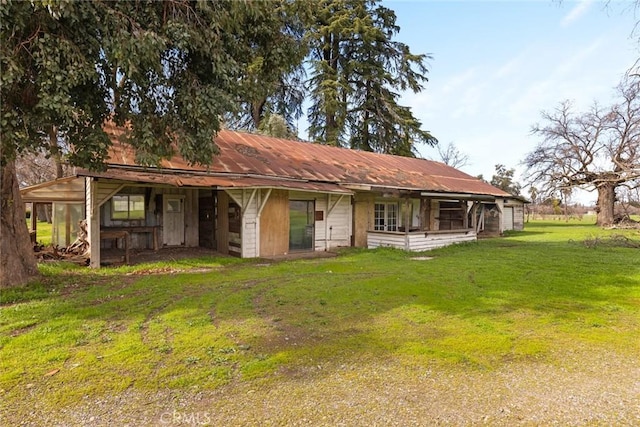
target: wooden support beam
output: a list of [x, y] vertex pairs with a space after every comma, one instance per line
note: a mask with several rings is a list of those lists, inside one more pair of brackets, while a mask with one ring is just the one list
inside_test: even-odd
[[[253, 189], [249, 198], [246, 203], [247, 204], [241, 205], [242, 209], [242, 216], [244, 217], [246, 211], [251, 203], [255, 197], [256, 193], [257, 193], [258, 189]], [[243, 200], [245, 192], [243, 189]]]
[[336, 206], [343, 200], [344, 196], [345, 195], [340, 195], [338, 199], [331, 205], [331, 195], [329, 192], [328, 197], [328, 206], [327, 217], [331, 214]]
[[270, 187], [267, 191], [266, 195], [263, 198], [257, 212], [257, 215], [259, 218], [271, 194], [272, 190]]
[[109, 193], [103, 198], [100, 200], [96, 200], [97, 204], [95, 203], [94, 202], [94, 206], [99, 208], [100, 207], [115, 195], [121, 191], [125, 186], [125, 184], [122, 184], [119, 186], [114, 190]]

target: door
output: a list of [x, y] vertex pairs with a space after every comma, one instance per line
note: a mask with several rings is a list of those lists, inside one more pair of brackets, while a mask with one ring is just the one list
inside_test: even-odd
[[511, 207], [506, 207], [505, 206], [504, 211], [503, 230], [512, 230], [514, 229], [513, 222], [513, 208]]
[[215, 233], [217, 215], [216, 208], [215, 195], [213, 191], [209, 190], [201, 190], [199, 197], [199, 225], [198, 229], [199, 235], [199, 246], [206, 248], [217, 248]]
[[315, 201], [303, 201], [289, 200], [290, 221], [289, 242], [289, 251], [304, 250], [313, 250], [314, 246], [314, 225]]
[[163, 222], [163, 244], [166, 246], [179, 246], [184, 245], [185, 228], [184, 225], [184, 196], [168, 195], [164, 195]]
[[229, 201], [228, 208], [228, 250], [230, 255], [241, 256], [242, 252], [242, 214], [240, 206], [236, 203], [232, 201]]

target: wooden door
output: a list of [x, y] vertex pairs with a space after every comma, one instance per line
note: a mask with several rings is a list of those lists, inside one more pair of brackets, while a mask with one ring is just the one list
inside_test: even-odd
[[198, 206], [199, 212], [199, 225], [198, 229], [199, 237], [199, 246], [207, 248], [216, 248], [216, 243], [215, 228], [216, 218], [215, 197], [212, 190], [207, 190], [200, 193]]
[[180, 246], [184, 245], [185, 239], [184, 214], [184, 196], [170, 195], [165, 195], [163, 199], [163, 244], [166, 246]]

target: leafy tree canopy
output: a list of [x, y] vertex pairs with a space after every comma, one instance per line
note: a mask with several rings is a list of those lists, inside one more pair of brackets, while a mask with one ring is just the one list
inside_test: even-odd
[[[72, 164], [95, 169], [103, 168], [110, 141], [102, 127], [109, 119], [128, 130], [128, 141], [136, 148], [139, 164], [154, 165], [177, 149], [186, 160], [193, 163], [209, 163], [218, 149], [212, 139], [221, 126], [221, 117], [237, 108], [239, 99], [244, 95], [258, 92], [250, 87], [261, 79], [268, 80], [268, 70], [286, 69], [289, 60], [275, 48], [271, 57], [259, 60], [255, 47], [272, 46], [271, 41], [281, 39], [283, 28], [272, 21], [274, 6], [283, 2], [200, 1], [178, 0], [160, 2], [136, 0], [124, 1], [64, 1], [48, 0], [14, 1], [0, 1], [0, 85], [1, 167], [0, 287], [19, 285], [37, 274], [24, 219], [24, 207], [21, 202], [15, 168], [15, 159], [23, 154], [47, 152], [55, 158], [61, 157], [59, 141], [64, 141], [67, 160]], [[250, 79], [259, 67], [261, 77]]]
[[[75, 164], [96, 168], [101, 167], [110, 142], [101, 127], [110, 118], [120, 125], [129, 124], [129, 141], [138, 149], [139, 159], [143, 164], [153, 164], [172, 153], [172, 143], [178, 141], [179, 152], [190, 162], [207, 163], [217, 150], [211, 138], [221, 127], [220, 116], [235, 109], [238, 96], [249, 91], [248, 84], [237, 85], [239, 80], [245, 81], [256, 61], [251, 47], [280, 37], [280, 27], [270, 24], [273, 8], [270, 2], [237, 2], [231, 1], [201, 2], [181, 0], [169, 2], [64, 2], [58, 1], [4, 2], [0, 5], [2, 88], [2, 157], [4, 162], [24, 151], [38, 151], [53, 125], [70, 145], [69, 160]], [[277, 64], [284, 58], [276, 57], [270, 64]]]
[[495, 167], [495, 173], [492, 177], [490, 184], [507, 192], [515, 196], [520, 196], [521, 186], [520, 184], [514, 181], [515, 169], [507, 169], [503, 164], [496, 164]]

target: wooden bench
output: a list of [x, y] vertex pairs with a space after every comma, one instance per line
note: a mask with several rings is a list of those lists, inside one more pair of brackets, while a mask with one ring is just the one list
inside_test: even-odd
[[158, 251], [159, 247], [158, 226], [130, 226], [128, 227], [103, 227], [102, 230], [105, 231], [126, 231], [130, 234], [143, 233], [147, 233], [151, 234], [152, 238], [152, 245], [154, 251]]
[[112, 239], [116, 239], [116, 248], [118, 239], [123, 239], [123, 242], [125, 254], [125, 264], [129, 265], [130, 261], [130, 251], [129, 253], [130, 245], [130, 233], [125, 230], [121, 230], [111, 229], [107, 230], [103, 229], [100, 234], [100, 240]]

